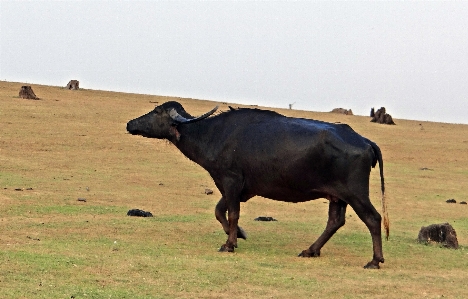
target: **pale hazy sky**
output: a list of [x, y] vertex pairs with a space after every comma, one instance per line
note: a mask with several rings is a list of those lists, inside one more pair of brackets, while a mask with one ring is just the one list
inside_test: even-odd
[[287, 108], [290, 102], [296, 110], [329, 111], [335, 107], [351, 108], [355, 114], [368, 115], [370, 108], [385, 106], [392, 117], [411, 119], [461, 123], [468, 123], [468, 2], [436, 2], [380, 1], [350, 2], [322, 1], [288, 2], [110, 1], [0, 1], [0, 80], [64, 86], [72, 79], [78, 79], [82, 88], [185, 97]]

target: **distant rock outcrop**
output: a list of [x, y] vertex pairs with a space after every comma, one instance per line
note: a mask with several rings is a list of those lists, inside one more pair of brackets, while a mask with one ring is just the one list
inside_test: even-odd
[[28, 99], [39, 100], [39, 99], [35, 94], [32, 89], [31, 86], [22, 86], [19, 92], [19, 97], [20, 97], [24, 99]]
[[371, 110], [370, 116], [372, 117], [371, 122], [375, 122], [377, 123], [384, 124], [395, 125], [391, 115], [386, 113], [386, 111], [385, 107], [382, 107], [375, 112], [373, 107]]
[[66, 87], [67, 89], [72, 90], [78, 90], [79, 88], [79, 81], [77, 80], [70, 80]]
[[330, 112], [335, 113], [336, 113], [348, 115], [353, 115], [353, 113], [351, 109], [337, 108], [335, 108]]

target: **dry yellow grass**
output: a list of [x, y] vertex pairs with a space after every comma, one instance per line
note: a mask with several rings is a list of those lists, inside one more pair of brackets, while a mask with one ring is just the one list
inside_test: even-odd
[[[321, 200], [298, 204], [285, 203], [255, 198], [242, 205], [240, 223], [249, 235], [249, 240], [240, 242], [236, 254], [221, 254], [215, 251], [226, 239], [212, 212], [220, 195], [208, 174], [165, 141], [145, 139], [127, 134], [125, 128], [127, 121], [149, 111], [157, 104], [174, 98], [88, 90], [72, 91], [57, 87], [31, 85], [39, 100], [23, 100], [17, 96], [22, 83], [0, 82], [0, 262], [0, 298], [198, 298], [292, 298], [441, 298], [467, 298], [468, 294], [466, 287], [468, 262], [468, 205], [444, 203], [449, 198], [468, 201], [468, 126], [395, 119], [396, 127], [370, 123], [368, 117], [291, 110], [273, 109], [285, 115], [346, 123], [379, 145], [383, 151], [388, 206], [391, 225], [390, 241], [384, 243], [385, 263], [378, 272], [360, 269], [372, 256], [369, 232], [350, 208], [347, 214], [347, 223], [324, 247], [320, 259], [302, 259], [294, 256], [313, 242], [325, 227], [328, 206]], [[455, 250], [417, 244], [416, 239], [420, 226], [449, 221], [457, 232], [461, 249]], [[225, 103], [177, 98], [192, 115], [199, 115], [219, 104], [222, 111], [228, 109]], [[379, 181], [378, 170], [371, 173], [371, 198], [380, 211]], [[144, 219], [124, 216], [131, 207], [151, 211], [156, 217]], [[259, 215], [273, 216], [280, 221], [272, 223], [260, 223], [252, 220]], [[204, 188], [215, 189], [215, 195], [204, 195]], [[86, 202], [76, 201], [80, 197], [86, 198]]]

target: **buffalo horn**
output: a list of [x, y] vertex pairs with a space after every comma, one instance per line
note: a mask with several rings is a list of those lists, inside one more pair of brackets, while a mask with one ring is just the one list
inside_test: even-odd
[[218, 108], [218, 106], [217, 106], [208, 112], [198, 117], [187, 119], [180, 115], [175, 109], [171, 109], [169, 112], [169, 116], [174, 120], [180, 123], [189, 123], [201, 120], [213, 114]]

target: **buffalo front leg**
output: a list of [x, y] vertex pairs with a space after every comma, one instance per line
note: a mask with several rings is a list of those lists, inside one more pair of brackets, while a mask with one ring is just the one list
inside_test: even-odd
[[238, 201], [232, 201], [228, 203], [228, 219], [229, 231], [228, 238], [225, 244], [221, 246], [220, 251], [225, 252], [234, 252], [234, 248], [237, 248], [237, 240], [238, 222], [240, 214], [240, 202]]
[[[229, 235], [229, 223], [226, 217], [226, 213], [228, 209], [227, 203], [225, 198], [223, 195], [216, 206], [215, 210], [215, 214], [216, 218], [221, 224], [226, 234]], [[237, 238], [247, 239], [247, 235], [246, 233], [241, 227], [237, 226]]]
[[330, 200], [329, 207], [329, 213], [327, 225], [324, 231], [321, 235], [308, 249], [301, 252], [298, 256], [301, 257], [316, 257], [320, 256], [320, 250], [329, 239], [334, 235], [337, 230], [345, 224], [345, 216], [347, 204], [343, 201], [335, 197], [331, 197], [327, 198]]
[[232, 201], [227, 203], [228, 209], [228, 234], [228, 238], [225, 244], [223, 244], [219, 250], [221, 252], [234, 252], [234, 248], [237, 248], [238, 228], [238, 221], [240, 213], [240, 201]]

